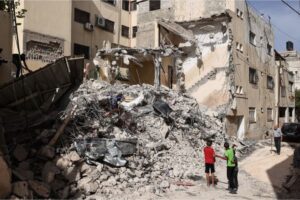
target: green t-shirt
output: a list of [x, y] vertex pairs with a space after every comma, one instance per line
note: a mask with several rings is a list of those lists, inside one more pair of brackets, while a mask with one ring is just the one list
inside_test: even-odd
[[234, 158], [234, 152], [232, 148], [230, 148], [226, 150], [225, 153], [225, 157], [227, 157], [227, 166], [230, 167], [235, 167]]

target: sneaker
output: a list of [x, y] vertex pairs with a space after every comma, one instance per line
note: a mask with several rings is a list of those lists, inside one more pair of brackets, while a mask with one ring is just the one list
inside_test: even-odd
[[231, 194], [237, 194], [237, 191], [233, 189], [232, 189], [228, 192]]

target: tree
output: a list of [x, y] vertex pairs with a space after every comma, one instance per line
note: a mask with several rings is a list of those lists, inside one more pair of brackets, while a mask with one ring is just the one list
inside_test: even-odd
[[[15, 10], [17, 10], [17, 9], [20, 5], [20, 0], [15, 1], [11, 0], [0, 0], [0, 11], [11, 12], [11, 11], [10, 7], [13, 3], [14, 5]], [[28, 11], [26, 9], [22, 9], [18, 11], [16, 11], [16, 17], [18, 18], [22, 18], [26, 15], [24, 14]]]

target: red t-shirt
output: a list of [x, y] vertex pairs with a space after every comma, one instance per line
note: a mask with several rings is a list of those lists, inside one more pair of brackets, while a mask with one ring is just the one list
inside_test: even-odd
[[214, 149], [210, 147], [206, 146], [204, 149], [204, 151], [205, 163], [210, 164], [214, 164], [215, 160], [214, 158], [215, 154]]

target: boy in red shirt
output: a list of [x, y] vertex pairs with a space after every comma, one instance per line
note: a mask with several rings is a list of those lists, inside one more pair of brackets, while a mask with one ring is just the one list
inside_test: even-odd
[[214, 167], [215, 159], [215, 152], [213, 148], [211, 147], [213, 142], [208, 140], [207, 142], [207, 146], [205, 147], [203, 151], [204, 151], [205, 165], [205, 169], [207, 184], [207, 186], [210, 186], [210, 181], [209, 179], [211, 173], [212, 181], [212, 185], [214, 186], [215, 181], [214, 179], [215, 165]]

